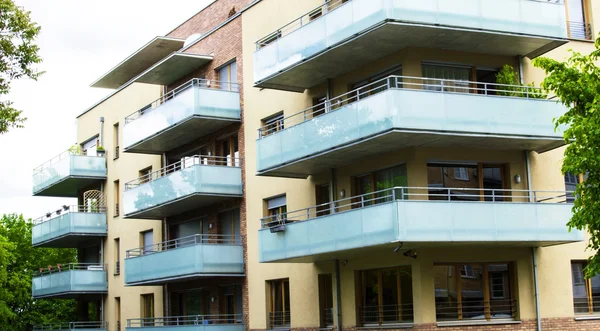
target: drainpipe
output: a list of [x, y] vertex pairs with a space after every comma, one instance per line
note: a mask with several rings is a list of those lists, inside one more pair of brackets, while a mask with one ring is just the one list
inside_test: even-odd
[[335, 175], [336, 173], [334, 168], [330, 168], [330, 192], [329, 196], [331, 213], [335, 213], [336, 212], [335, 208], [335, 204], [334, 202], [336, 199], [336, 190]]
[[336, 292], [336, 305], [337, 307], [336, 312], [337, 310], [336, 319], [336, 327], [337, 331], [342, 331], [342, 318], [341, 299], [340, 268], [340, 262], [339, 260], [335, 260], [335, 270]]
[[540, 308], [539, 294], [538, 281], [538, 269], [536, 251], [536, 247], [532, 247], [533, 264], [534, 278], [535, 301], [536, 305], [537, 327], [537, 331], [542, 331], [541, 321]]
[[99, 140], [99, 145], [103, 147], [104, 147], [103, 140], [103, 135], [104, 121], [104, 117], [100, 117], [100, 123]]
[[532, 183], [530, 162], [529, 151], [525, 150], [524, 153], [525, 153], [526, 167], [527, 187], [529, 199], [529, 202], [532, 202]]
[[100, 306], [101, 312], [101, 322], [103, 325], [105, 321], [104, 306], [104, 301], [105, 297], [103, 293], [101, 296], [101, 308]]

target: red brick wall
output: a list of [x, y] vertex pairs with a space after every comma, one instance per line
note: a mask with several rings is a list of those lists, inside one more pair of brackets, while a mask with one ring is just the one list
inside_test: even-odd
[[233, 8], [237, 12], [238, 12], [253, 0], [217, 0], [170, 32], [167, 36], [179, 38], [186, 38], [195, 33], [199, 33], [204, 34], [229, 18], [229, 14]]
[[[190, 47], [186, 52], [213, 56], [213, 60], [205, 66], [167, 87], [170, 90], [192, 79], [203, 76], [210, 80], [217, 80], [217, 68], [235, 59], [237, 64], [237, 82], [240, 87], [240, 96], [243, 96], [242, 20], [241, 16], [235, 19]], [[229, 14], [233, 8], [238, 12], [253, 0], [218, 0], [171, 32], [169, 36], [173, 37], [186, 38], [195, 33], [204, 34], [229, 18]], [[245, 160], [244, 123], [244, 102], [241, 98], [242, 123], [230, 126], [203, 138], [208, 144], [209, 148], [214, 152], [214, 141], [220, 136], [227, 132], [231, 133], [237, 131], [239, 150], [241, 161], [244, 198], [235, 201], [240, 207], [240, 229], [241, 239], [244, 250], [244, 256], [245, 270], [247, 266], [247, 240], [245, 186]], [[244, 277], [242, 290], [244, 314], [244, 322], [249, 326], [248, 307], [249, 303], [248, 296], [248, 280]], [[193, 143], [200, 147], [201, 140]], [[208, 207], [210, 208], [222, 208], [222, 206]]]

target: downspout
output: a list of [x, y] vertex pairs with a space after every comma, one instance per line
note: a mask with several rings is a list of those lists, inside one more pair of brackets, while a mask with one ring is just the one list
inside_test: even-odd
[[341, 299], [340, 268], [340, 262], [339, 260], [335, 260], [335, 270], [336, 292], [336, 320], [335, 322], [337, 331], [342, 331], [342, 318]]
[[336, 172], [334, 168], [330, 168], [330, 190], [329, 194], [330, 208], [331, 213], [335, 213], [336, 211], [335, 205], [334, 201], [336, 200], [336, 189], [335, 176]]
[[519, 68], [519, 73], [520, 83], [523, 84], [524, 84], [523, 67], [522, 63], [523, 59], [523, 57], [522, 56], [518, 56]]
[[540, 308], [539, 292], [538, 283], [538, 269], [536, 251], [536, 247], [532, 247], [533, 264], [534, 278], [535, 301], [536, 305], [537, 327], [537, 331], [542, 331], [541, 321]]
[[528, 192], [529, 202], [532, 202], [532, 183], [530, 162], [529, 151], [525, 150], [524, 153], [525, 153], [526, 167], [526, 172], [527, 188]]
[[104, 147], [103, 140], [103, 135], [104, 121], [104, 117], [100, 117], [100, 122], [99, 139], [99, 146], [96, 147]]

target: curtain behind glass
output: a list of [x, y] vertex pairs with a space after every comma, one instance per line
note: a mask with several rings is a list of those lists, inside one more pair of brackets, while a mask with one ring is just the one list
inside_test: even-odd
[[[434, 91], [442, 91], [442, 82], [437, 79], [464, 81], [466, 83], [458, 82], [444, 82], [444, 91], [449, 92], [453, 92], [468, 93], [469, 84], [465, 81], [470, 81], [471, 70], [470, 68], [462, 67], [440, 66], [434, 65], [422, 65], [422, 76], [425, 78], [433, 78], [431, 79], [425, 79], [424, 82], [427, 85], [422, 89]], [[457, 87], [464, 87], [462, 88], [455, 88]]]

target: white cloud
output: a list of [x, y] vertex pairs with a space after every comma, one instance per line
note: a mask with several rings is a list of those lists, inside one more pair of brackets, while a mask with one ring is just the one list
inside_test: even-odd
[[37, 81], [19, 81], [14, 83], [9, 97], [28, 119], [24, 129], [14, 130], [0, 137], [0, 213], [22, 213], [27, 217], [36, 218], [65, 204], [75, 204], [74, 200], [32, 196], [32, 169], [70, 147], [76, 140], [76, 116], [108, 94], [110, 90], [90, 88], [89, 84], [154, 37], [167, 33], [209, 4], [213, 0], [172, 0], [167, 2], [155, 0], [111, 0], [97, 1], [63, 0], [44, 1], [36, 0], [16, 0], [17, 4], [30, 11], [34, 21], [41, 25], [42, 31], [37, 41], [44, 61], [38, 68], [47, 72]]

